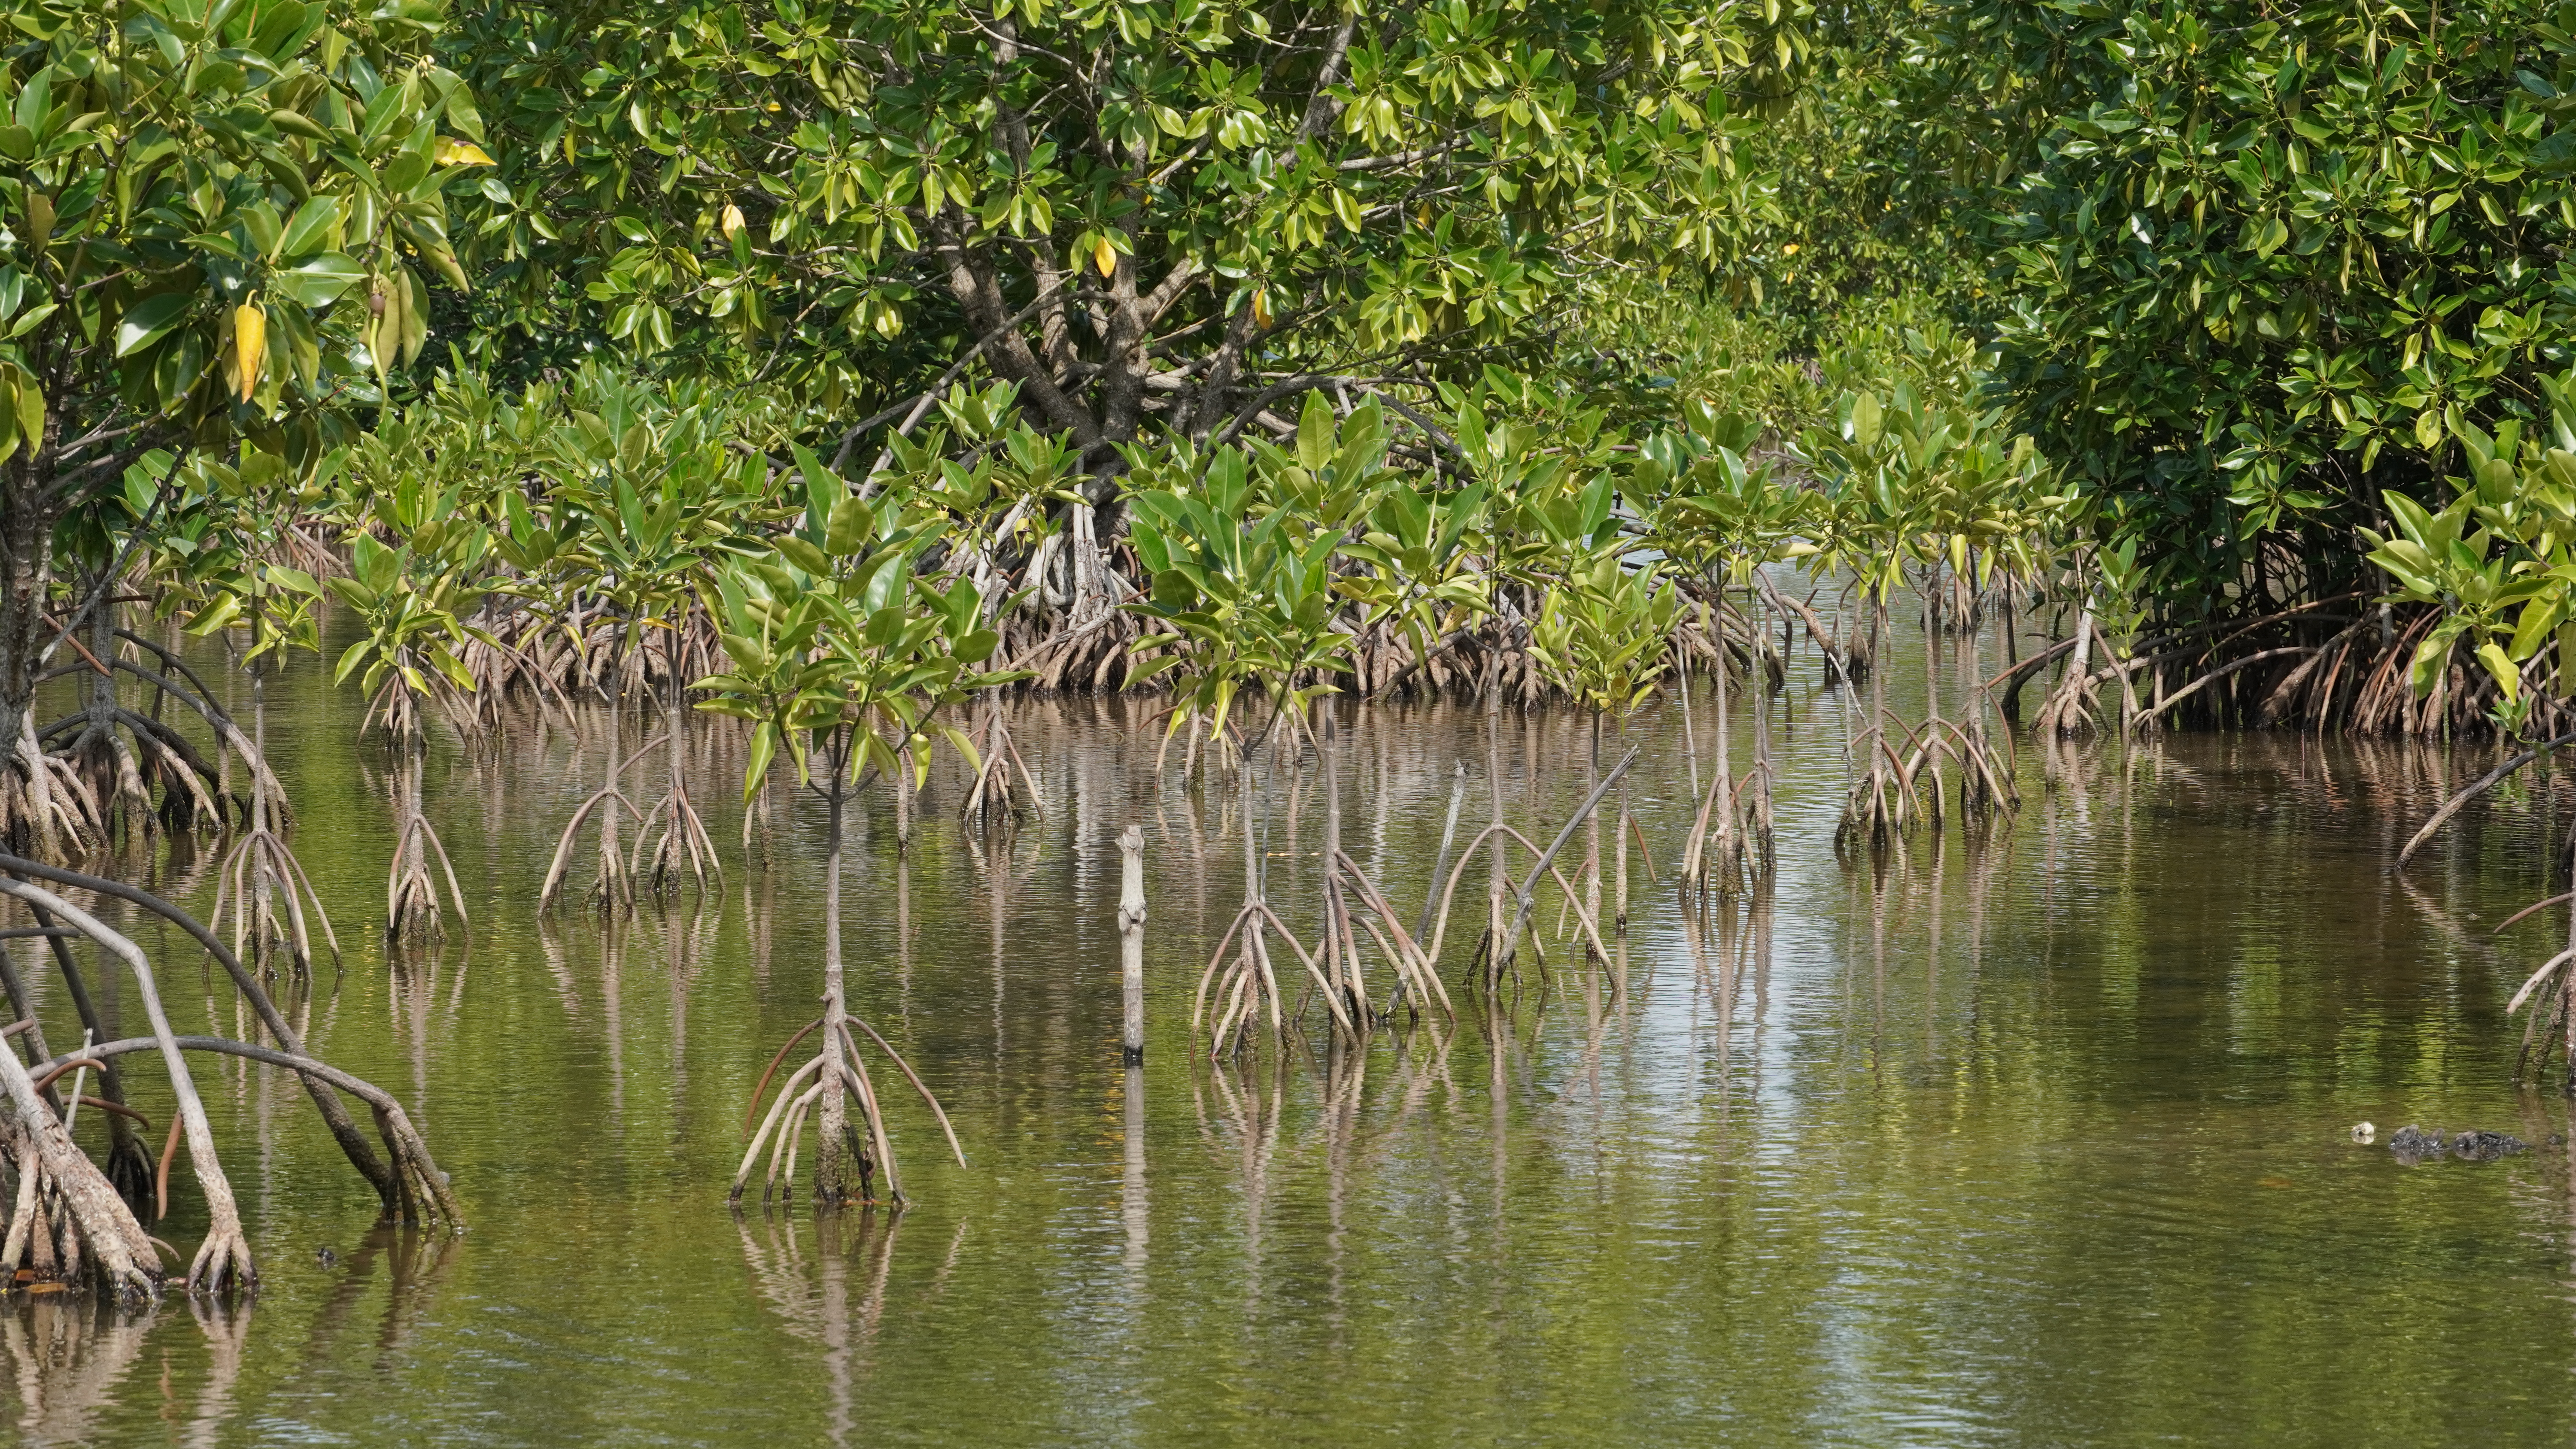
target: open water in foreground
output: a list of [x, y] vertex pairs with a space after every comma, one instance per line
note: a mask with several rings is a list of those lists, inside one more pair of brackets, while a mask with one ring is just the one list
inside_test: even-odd
[[[473, 909], [471, 938], [395, 962], [377, 947], [389, 820], [354, 694], [331, 695], [308, 663], [276, 687], [269, 728], [304, 814], [295, 839], [351, 950], [303, 1006], [316, 1052], [401, 1092], [463, 1197], [473, 1230], [454, 1241], [369, 1230], [372, 1203], [292, 1085], [236, 1063], [200, 1067], [265, 1280], [254, 1303], [117, 1315], [55, 1298], [0, 1310], [0, 1440], [28, 1443], [1524, 1443], [1967, 1444], [2567, 1442], [2576, 1427], [2576, 1176], [2564, 1100], [2509, 1085], [2519, 1023], [2502, 1006], [2565, 923], [2490, 928], [2543, 890], [2544, 801], [2478, 810], [2401, 880], [2386, 866], [2429, 805], [2488, 758], [2248, 736], [2020, 757], [2026, 808], [1988, 844], [1919, 841], [1883, 882], [1836, 863], [1830, 841], [1844, 771], [1838, 698], [1795, 685], [1779, 705], [1781, 870], [1765, 914], [1694, 934], [1670, 893], [1640, 880], [1625, 992], [1531, 980], [1498, 1030], [1462, 993], [1460, 1020], [1216, 1070], [1189, 1050], [1189, 989], [1241, 894], [1231, 788], [1186, 786], [1139, 705], [1020, 705], [1017, 736], [1047, 808], [1006, 843], [960, 830], [954, 776], [935, 776], [909, 864], [896, 864], [888, 800], [872, 790], [847, 875], [854, 1005], [906, 1051], [953, 1112], [973, 1166], [947, 1164], [917, 1103], [892, 1108], [914, 1206], [900, 1214], [725, 1207], [751, 1085], [818, 989], [821, 812], [784, 794], [746, 865], [734, 758], [708, 745], [692, 761], [729, 869], [721, 892], [617, 928], [532, 909], [556, 830], [597, 774], [600, 724], [435, 756], [429, 795]], [[1451, 708], [1346, 710], [1345, 841], [1410, 914], [1426, 891], [1457, 761], [1484, 803], [1481, 717]], [[1118, 1066], [1114, 834], [1131, 819], [1148, 833], [1151, 1050], [1135, 1079]], [[1567, 714], [1505, 715], [1499, 733], [1511, 818], [1550, 831], [1583, 792], [1583, 726]], [[1669, 703], [1643, 720], [1634, 800], [1665, 870], [1688, 820], [1689, 765]], [[1269, 789], [1273, 899], [1310, 930], [1320, 811], [1313, 770]], [[2406, 1165], [2347, 1136], [2360, 1120], [2509, 1131], [2540, 1146], [2506, 1162]], [[245, 1030], [229, 993], [172, 937], [115, 912], [158, 955], [181, 1029]], [[169, 861], [127, 868], [206, 908], [212, 871]], [[187, 1185], [163, 1234], [191, 1247], [203, 1210]], [[1443, 966], [1462, 967], [1481, 907], [1467, 903]], [[58, 984], [46, 998], [54, 1040], [78, 1040]], [[154, 1070], [131, 1057], [146, 1112], [167, 1108]], [[660, 793], [659, 750], [633, 788]]]

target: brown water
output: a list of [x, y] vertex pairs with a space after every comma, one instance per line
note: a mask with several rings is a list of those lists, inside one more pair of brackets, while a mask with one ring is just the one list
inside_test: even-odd
[[[1780, 702], [1782, 866], [1766, 912], [1695, 936], [1668, 892], [1641, 885], [1624, 998], [1568, 984], [1513, 1011], [1217, 1071], [1189, 1052], [1188, 989], [1241, 894], [1231, 791], [1158, 776], [1142, 709], [1074, 701], [1016, 712], [1048, 812], [1004, 844], [960, 830], [954, 779], [934, 779], [910, 863], [895, 862], [888, 801], [867, 799], [847, 883], [855, 1001], [944, 1094], [973, 1165], [945, 1164], [916, 1104], [893, 1109], [914, 1206], [900, 1215], [725, 1207], [751, 1083], [818, 991], [820, 810], [780, 795], [766, 869], [740, 854], [732, 761], [709, 744], [695, 762], [730, 874], [705, 909], [539, 924], [532, 903], [556, 829], [596, 774], [598, 731], [437, 755], [430, 796], [473, 907], [472, 939], [390, 965], [377, 947], [388, 820], [354, 696], [330, 693], [308, 663], [279, 685], [270, 726], [304, 815], [296, 841], [353, 949], [306, 1005], [313, 1049], [402, 1093], [461, 1192], [473, 1230], [455, 1241], [368, 1230], [372, 1202], [293, 1087], [234, 1064], [202, 1068], [265, 1281], [254, 1304], [118, 1315], [56, 1300], [0, 1314], [0, 1436], [23, 1443], [1468, 1442], [2020, 1443], [2566, 1441], [2576, 1409], [2576, 1177], [2562, 1098], [2515, 1092], [2505, 1000], [2564, 924], [2488, 929], [2541, 890], [2546, 804], [2512, 799], [2477, 814], [2401, 881], [2386, 864], [2431, 801], [2486, 760], [2241, 736], [2020, 759], [2027, 807], [1989, 844], [1921, 841], [1883, 883], [1836, 863], [1829, 843], [1844, 769], [1838, 699], [1799, 684]], [[1423, 897], [1457, 759], [1484, 798], [1478, 717], [1452, 709], [1348, 710], [1345, 840], [1411, 912]], [[1114, 833], [1132, 818], [1148, 831], [1152, 1049], [1138, 1079], [1118, 1068]], [[1506, 715], [1503, 768], [1515, 822], [1552, 828], [1584, 789], [1577, 720]], [[2359, 1120], [2507, 1130], [2544, 1146], [2502, 1163], [2407, 1166], [2346, 1136]], [[1689, 764], [1669, 705], [1644, 719], [1635, 798], [1665, 868], [1687, 820]], [[1320, 816], [1312, 771], [1271, 788], [1272, 894], [1305, 926]], [[230, 993], [163, 931], [133, 925], [169, 978], [181, 1029], [245, 1030]], [[205, 869], [133, 865], [204, 907]], [[191, 1243], [203, 1211], [187, 1187], [164, 1234]]]

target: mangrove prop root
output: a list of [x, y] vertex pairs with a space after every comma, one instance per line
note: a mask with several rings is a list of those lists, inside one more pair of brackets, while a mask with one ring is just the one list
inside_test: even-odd
[[[148, 961], [132, 942], [54, 894], [21, 880], [0, 876], [0, 891], [67, 922], [121, 962], [133, 976], [178, 1103], [176, 1115], [184, 1123], [193, 1166], [206, 1200], [211, 1224], [190, 1270], [188, 1284], [191, 1292], [255, 1287], [257, 1279], [231, 1190], [218, 1161], [211, 1128], [162, 1003]], [[109, 1055], [92, 1048], [90, 1055]]]
[[758, 1082], [746, 1113], [742, 1130], [745, 1134], [749, 1134], [771, 1078], [795, 1045], [816, 1029], [823, 1025], [824, 1018], [818, 1017], [793, 1034], [774, 1055]]
[[[265, 1031], [292, 1057], [304, 1058], [302, 1039], [272, 1001], [263, 985], [204, 923], [156, 895], [124, 883], [12, 855], [0, 854], [0, 871], [46, 880], [121, 899], [150, 911], [186, 931], [221, 966], [253, 1010]], [[299, 1074], [310, 1098], [348, 1160], [376, 1190], [388, 1221], [404, 1211], [403, 1192], [397, 1173], [379, 1160], [334, 1090], [315, 1074]]]
[[173, 1046], [182, 1051], [235, 1056], [285, 1070], [356, 1097], [367, 1104], [404, 1180], [404, 1192], [417, 1210], [405, 1213], [404, 1221], [416, 1221], [423, 1215], [436, 1217], [454, 1233], [466, 1230], [446, 1174], [437, 1168], [427, 1146], [393, 1094], [330, 1064], [298, 1053], [219, 1037], [189, 1035], [171, 1037], [167, 1043], [158, 1037], [131, 1038], [90, 1046], [88, 1055], [104, 1058]]

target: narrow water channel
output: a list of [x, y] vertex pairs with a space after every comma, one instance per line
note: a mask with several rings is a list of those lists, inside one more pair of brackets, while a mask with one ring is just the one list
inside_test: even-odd
[[[0, 1440], [22, 1443], [1689, 1443], [2559, 1442], [2576, 1412], [2576, 1173], [2563, 1098], [2515, 1091], [2508, 998], [2565, 923], [2491, 929], [2541, 890], [2546, 799], [2480, 809], [2401, 879], [2387, 862], [2445, 788], [2485, 768], [2485, 756], [2247, 735], [2019, 753], [2023, 810], [1989, 840], [1920, 840], [1881, 876], [1834, 859], [1845, 728], [1837, 697], [1796, 682], [1773, 708], [1783, 767], [1779, 875], [1767, 897], [1696, 928], [1642, 861], [1620, 995], [1539, 912], [1553, 988], [1531, 971], [1497, 1017], [1457, 987], [1461, 1018], [1212, 1069], [1188, 1036], [1190, 989], [1241, 894], [1233, 789], [1185, 781], [1141, 703], [1027, 702], [1012, 717], [1046, 811], [1006, 838], [961, 829], [955, 772], [934, 776], [909, 859], [897, 861], [889, 801], [871, 791], [848, 873], [853, 1005], [908, 1054], [954, 1115], [972, 1165], [949, 1164], [916, 1102], [891, 1107], [913, 1206], [900, 1215], [725, 1204], [753, 1083], [819, 989], [821, 809], [779, 788], [745, 840], [735, 754], [693, 746], [696, 787], [728, 856], [722, 887], [620, 926], [533, 909], [557, 829], [595, 782], [604, 715], [435, 754], [428, 789], [473, 915], [443, 950], [390, 961], [379, 947], [390, 814], [357, 699], [303, 662], [274, 688], [268, 729], [302, 813], [295, 840], [349, 952], [298, 1006], [314, 1051], [400, 1093], [453, 1177], [473, 1229], [454, 1241], [368, 1230], [373, 1204], [293, 1085], [236, 1062], [200, 1068], [265, 1281], [255, 1302], [120, 1314], [55, 1297], [0, 1310]], [[1457, 707], [1347, 708], [1344, 840], [1410, 914], [1427, 890], [1456, 764], [1484, 799], [1482, 716]], [[1499, 742], [1513, 823], [1551, 831], [1583, 793], [1584, 724], [1572, 714], [1502, 715]], [[1150, 1052], [1134, 1081], [1119, 1068], [1115, 834], [1134, 820], [1148, 837]], [[1657, 868], [1669, 872], [1693, 804], [1679, 711], [1668, 701], [1641, 719], [1633, 795]], [[1309, 931], [1321, 806], [1313, 770], [1265, 773], [1272, 898]], [[249, 1034], [228, 987], [173, 935], [112, 911], [160, 960], [180, 1028]], [[2503, 1162], [2400, 1165], [2383, 1143], [2403, 1123], [2506, 1131], [2539, 1145]], [[124, 869], [207, 909], [211, 861], [138, 859]], [[161, 1233], [186, 1247], [204, 1222], [190, 1185]], [[1453, 979], [1473, 924], [1450, 931]]]

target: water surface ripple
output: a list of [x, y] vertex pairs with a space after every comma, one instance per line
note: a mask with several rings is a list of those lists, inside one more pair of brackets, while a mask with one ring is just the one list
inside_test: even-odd
[[[737, 756], [718, 741], [692, 748], [694, 784], [729, 855], [721, 892], [620, 926], [532, 910], [557, 825], [595, 784], [603, 720], [437, 754], [429, 794], [473, 907], [471, 936], [394, 961], [374, 946], [389, 837], [380, 757], [355, 743], [359, 706], [304, 666], [278, 686], [270, 730], [303, 810], [296, 840], [352, 952], [299, 1008], [315, 1050], [400, 1092], [456, 1181], [474, 1228], [459, 1241], [367, 1230], [371, 1203], [293, 1087], [236, 1061], [201, 1068], [266, 1282], [255, 1303], [114, 1315], [55, 1299], [0, 1314], [11, 1442], [618, 1443], [1726, 1442], [1799, 1444], [2564, 1441], [2576, 1402], [2576, 1165], [2560, 1145], [2495, 1164], [2402, 1165], [2345, 1137], [2354, 1121], [2565, 1134], [2563, 1101], [2513, 1091], [2506, 999], [2563, 923], [2488, 930], [2538, 893], [2548, 802], [2513, 799], [2474, 814], [2402, 882], [2385, 865], [2431, 802], [2485, 759], [2251, 736], [2019, 754], [2026, 809], [1990, 841], [1920, 840], [1882, 875], [1836, 862], [1830, 840], [1844, 772], [1841, 701], [1798, 686], [1778, 703], [1782, 865], [1766, 911], [1695, 926], [1640, 863], [1623, 997], [1603, 979], [1526, 980], [1513, 1010], [1213, 1069], [1189, 1053], [1188, 994], [1241, 890], [1233, 790], [1183, 782], [1137, 704], [1030, 702], [1013, 713], [1047, 810], [1006, 842], [961, 831], [953, 775], [934, 778], [911, 859], [897, 863], [887, 801], [866, 800], [846, 884], [855, 1005], [911, 1056], [954, 1114], [973, 1165], [946, 1164], [917, 1105], [893, 1108], [914, 1207], [900, 1215], [724, 1207], [752, 1080], [818, 991], [821, 813], [779, 788], [742, 857]], [[1345, 843], [1411, 913], [1425, 896], [1454, 764], [1467, 762], [1471, 821], [1486, 799], [1481, 715], [1448, 707], [1346, 709]], [[1152, 1048], [1134, 1096], [1117, 1065], [1116, 830], [1133, 819], [1148, 832]], [[1525, 830], [1551, 829], [1584, 790], [1582, 721], [1506, 713], [1498, 726], [1508, 813]], [[1663, 705], [1635, 727], [1647, 747], [1630, 792], [1665, 870], [1693, 807], [1678, 710]], [[1322, 808], [1311, 769], [1267, 793], [1272, 895], [1310, 929]], [[164, 965], [181, 1029], [248, 1030], [235, 1001], [176, 939], [117, 911]], [[131, 865], [204, 908], [206, 861]], [[203, 1209], [187, 1188], [164, 1235], [191, 1242]], [[44, 1002], [55, 1039], [78, 1039], [57, 984]], [[1575, 959], [1542, 908], [1552, 965]]]

